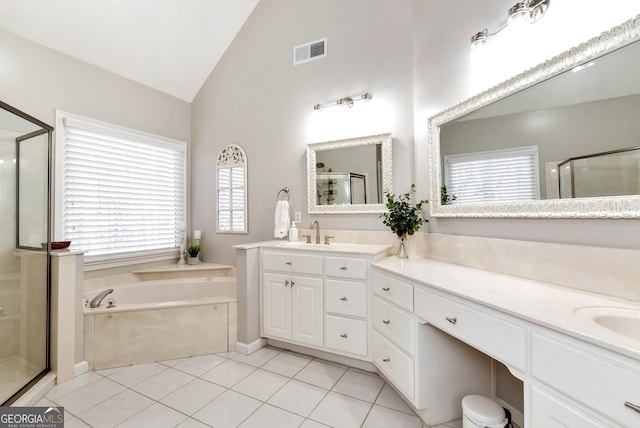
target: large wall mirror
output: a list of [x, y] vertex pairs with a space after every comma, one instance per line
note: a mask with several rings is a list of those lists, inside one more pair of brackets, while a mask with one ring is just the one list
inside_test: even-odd
[[385, 211], [383, 200], [384, 192], [392, 192], [392, 144], [391, 133], [311, 144], [307, 146], [307, 189], [308, 210], [310, 214], [363, 213], [376, 213]]
[[640, 20], [639, 16], [479, 95], [429, 118], [430, 191], [432, 216], [437, 217], [616, 218], [640, 218], [640, 83]]

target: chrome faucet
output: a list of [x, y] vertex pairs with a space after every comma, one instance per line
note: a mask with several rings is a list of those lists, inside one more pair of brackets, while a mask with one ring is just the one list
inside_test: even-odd
[[316, 229], [316, 244], [320, 244], [320, 226], [318, 221], [316, 220], [314, 220], [311, 224], [311, 229]]
[[99, 307], [102, 301], [106, 296], [114, 291], [113, 289], [107, 289], [98, 294], [95, 298], [91, 300], [90, 304], [89, 304], [91, 308], [94, 308]]

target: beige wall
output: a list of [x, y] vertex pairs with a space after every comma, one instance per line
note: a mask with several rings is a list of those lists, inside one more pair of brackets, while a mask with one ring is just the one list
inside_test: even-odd
[[[203, 260], [234, 264], [233, 244], [265, 240], [273, 238], [273, 216], [278, 190], [286, 186], [291, 188], [292, 211], [302, 211], [301, 228], [308, 228], [313, 219], [318, 219], [322, 229], [385, 229], [377, 215], [333, 215], [309, 216], [306, 204], [306, 144], [385, 132], [392, 132], [394, 145], [395, 189], [408, 190], [412, 180], [413, 152], [411, 1], [367, 0], [261, 0], [195, 99], [192, 105], [192, 184], [193, 228], [203, 230]], [[239, 144], [245, 149], [248, 159], [249, 235], [216, 234], [215, 160], [219, 151], [229, 143]], [[293, 67], [293, 46], [322, 38], [328, 37], [326, 58]], [[346, 96], [358, 96], [368, 90], [374, 93], [371, 103], [357, 103], [351, 110], [334, 107], [320, 112], [313, 112], [313, 104], [331, 102]], [[362, 119], [361, 112], [369, 112], [376, 117]]]
[[0, 30], [0, 99], [50, 125], [54, 125], [54, 111], [57, 109], [168, 137], [186, 141], [190, 140], [190, 107], [188, 103], [114, 74]]

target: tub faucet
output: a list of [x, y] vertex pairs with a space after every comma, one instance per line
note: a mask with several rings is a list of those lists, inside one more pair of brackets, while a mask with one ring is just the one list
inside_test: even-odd
[[114, 291], [113, 289], [107, 289], [98, 294], [95, 298], [91, 300], [90, 304], [89, 304], [91, 308], [94, 308], [99, 307], [102, 301], [106, 296]]
[[311, 224], [311, 229], [316, 229], [316, 244], [320, 244], [320, 226], [318, 221], [316, 220], [314, 220]]

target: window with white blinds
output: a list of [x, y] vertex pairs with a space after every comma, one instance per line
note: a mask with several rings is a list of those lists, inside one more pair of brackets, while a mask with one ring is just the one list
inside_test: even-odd
[[67, 240], [71, 240], [74, 247], [84, 249], [86, 262], [98, 262], [164, 255], [175, 255], [180, 243], [180, 230], [185, 218], [185, 205], [186, 143], [165, 138], [65, 113], [59, 112], [58, 124], [62, 123], [62, 129], [56, 128], [62, 135], [62, 147], [57, 148], [61, 173], [56, 176], [62, 181], [57, 186], [60, 190], [56, 206], [58, 235]]
[[536, 200], [540, 197], [539, 185], [538, 146], [529, 146], [509, 149], [444, 156], [445, 168], [445, 183], [447, 187], [447, 193], [456, 197], [450, 204]]
[[246, 175], [247, 167], [247, 159], [244, 150], [238, 145], [233, 144], [227, 146], [220, 152], [217, 162], [217, 195], [218, 199], [217, 220], [217, 231], [220, 233], [247, 233]]

